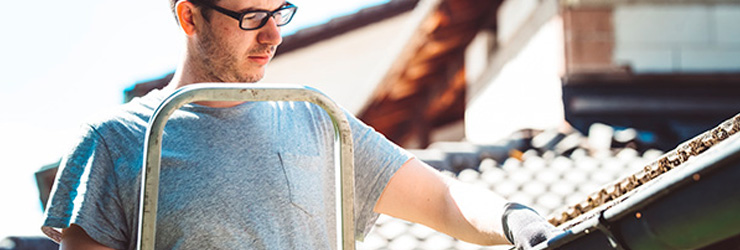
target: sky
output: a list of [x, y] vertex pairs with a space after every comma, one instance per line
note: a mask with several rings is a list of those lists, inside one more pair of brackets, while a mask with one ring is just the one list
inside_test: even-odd
[[[94, 0], [61, 1], [38, 0], [34, 1], [11, 1], [3, 4], [5, 11], [0, 17], [0, 127], [0, 211], [0, 239], [10, 236], [41, 235], [42, 212], [34, 175], [42, 166], [56, 162], [70, 147], [76, 131], [86, 119], [122, 103], [124, 90], [135, 83], [159, 77], [174, 70], [183, 50], [183, 38], [170, 11], [168, 1], [134, 0], [126, 1]], [[362, 7], [384, 3], [390, 0], [292, 0], [300, 8], [292, 22], [283, 28], [284, 35], [303, 28], [323, 23], [334, 17], [353, 13]]]

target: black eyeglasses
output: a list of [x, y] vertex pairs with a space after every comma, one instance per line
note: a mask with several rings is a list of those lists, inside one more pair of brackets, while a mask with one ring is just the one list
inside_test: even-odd
[[241, 13], [229, 10], [210, 3], [206, 1], [196, 0], [187, 0], [192, 3], [210, 8], [235, 19], [239, 21], [240, 28], [244, 30], [254, 30], [262, 28], [267, 23], [269, 18], [271, 17], [275, 19], [277, 26], [283, 26], [289, 23], [292, 19], [298, 7], [288, 2], [277, 10], [271, 11], [262, 10], [246, 11]]

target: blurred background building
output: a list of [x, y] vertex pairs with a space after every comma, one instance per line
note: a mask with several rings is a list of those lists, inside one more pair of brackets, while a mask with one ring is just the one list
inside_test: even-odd
[[[679, 143], [715, 126], [740, 111], [740, 99], [734, 97], [740, 87], [740, 2], [732, 0], [417, 0], [391, 0], [339, 16], [326, 23], [298, 30], [286, 37], [262, 82], [297, 83], [316, 87], [395, 142], [408, 149], [433, 166], [464, 181], [490, 189], [510, 199], [531, 205], [546, 215], [584, 198], [600, 186], [642, 167]], [[423, 227], [383, 216], [360, 249], [480, 249]], [[125, 90], [127, 100], [167, 83], [172, 76], [163, 70], [164, 77], [141, 81]], [[52, 167], [44, 167], [37, 177], [42, 199], [50, 177]]]

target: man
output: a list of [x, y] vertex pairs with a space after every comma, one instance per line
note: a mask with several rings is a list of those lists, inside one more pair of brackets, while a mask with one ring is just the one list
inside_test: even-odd
[[[187, 105], [172, 115], [165, 130], [163, 142], [157, 241], [157, 249], [326, 249], [332, 247], [334, 227], [331, 156], [331, 124], [322, 110], [311, 104], [288, 102], [242, 103], [238, 102], [210, 101]], [[165, 89], [135, 100], [118, 110], [84, 126], [78, 144], [63, 160], [46, 214], [43, 231], [61, 244], [61, 249], [132, 249], [136, 246], [137, 213], [144, 131], [152, 112], [163, 99], [177, 88], [201, 82], [256, 82], [262, 78], [265, 68], [281, 41], [279, 26], [288, 24], [297, 7], [280, 0], [171, 0], [176, 17], [187, 38], [186, 54], [173, 79]], [[364, 237], [380, 213], [423, 224], [462, 240], [483, 245], [514, 243], [521, 248], [537, 244], [558, 232], [528, 207], [510, 203], [487, 190], [476, 189], [442, 175], [348, 114], [353, 133], [356, 168], [355, 226], [358, 239]]]

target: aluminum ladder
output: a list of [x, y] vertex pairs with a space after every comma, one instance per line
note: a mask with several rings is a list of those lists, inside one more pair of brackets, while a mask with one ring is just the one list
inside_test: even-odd
[[332, 120], [334, 131], [334, 157], [339, 156], [340, 161], [335, 161], [334, 167], [335, 175], [335, 180], [336, 249], [354, 249], [355, 245], [354, 214], [353, 202], [354, 198], [354, 163], [351, 131], [348, 121], [343, 112], [330, 98], [313, 88], [296, 85], [240, 83], [199, 83], [180, 88], [163, 101], [155, 111], [148, 125], [144, 144], [143, 167], [140, 197], [138, 224], [139, 222], [137, 249], [153, 250], [155, 246], [157, 212], [163, 130], [168, 119], [176, 110], [188, 103], [202, 101], [304, 101], [313, 103], [324, 109]]

